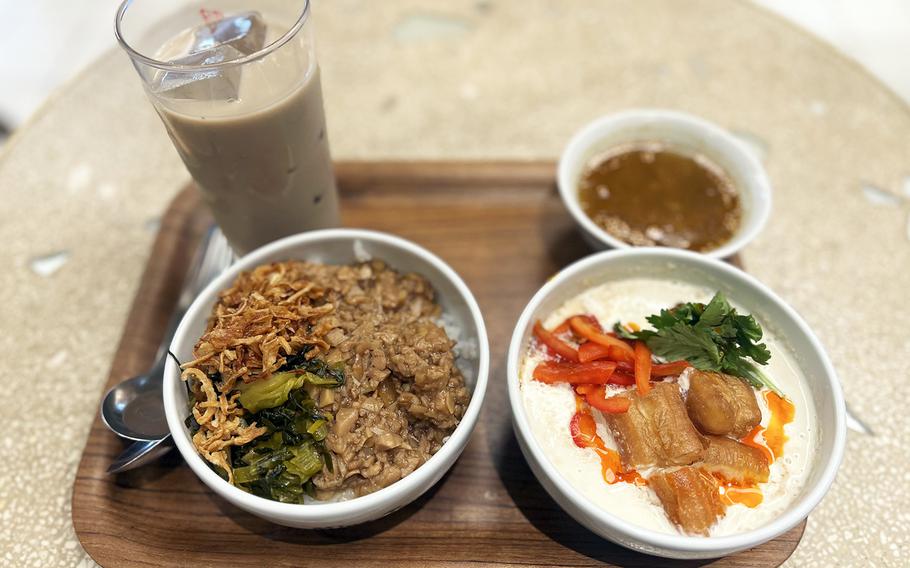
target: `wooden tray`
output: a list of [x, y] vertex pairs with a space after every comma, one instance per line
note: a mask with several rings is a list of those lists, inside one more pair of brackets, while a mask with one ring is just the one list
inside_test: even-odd
[[[183, 464], [175, 450], [157, 464], [116, 476], [105, 475], [106, 467], [124, 446], [95, 418], [76, 477], [71, 505], [75, 530], [86, 551], [101, 565], [329, 566], [522, 565], [594, 566], [700, 565], [711, 561], [677, 563], [642, 555], [608, 542], [585, 529], [563, 512], [539, 485], [524, 460], [511, 430], [505, 376], [505, 354], [514, 323], [531, 295], [557, 270], [589, 252], [555, 192], [553, 162], [387, 163], [342, 163], [338, 168], [345, 226], [373, 228], [398, 234], [427, 247], [452, 265], [468, 283], [482, 308], [493, 346], [490, 385], [481, 419], [466, 450], [446, 477], [418, 501], [379, 521], [347, 529], [304, 531], [273, 525], [236, 508], [214, 495]], [[211, 221], [196, 193], [188, 188], [178, 195], [165, 216], [112, 364], [108, 385], [149, 368], [197, 240]], [[773, 542], [714, 562], [717, 566], [777, 566], [790, 556], [803, 534], [805, 522]]]

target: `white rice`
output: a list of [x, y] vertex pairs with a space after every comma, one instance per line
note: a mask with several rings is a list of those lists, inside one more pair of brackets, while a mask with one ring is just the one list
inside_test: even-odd
[[372, 260], [372, 256], [366, 249], [363, 243], [360, 239], [355, 239], [353, 246], [353, 252], [355, 259], [359, 262], [367, 262]]
[[456, 365], [466, 380], [468, 384], [472, 386], [475, 378], [474, 371], [474, 366], [479, 356], [479, 344], [476, 337], [462, 338], [462, 329], [454, 317], [444, 312], [441, 317], [437, 319], [435, 323], [443, 328], [446, 334], [451, 340], [455, 341], [455, 345], [453, 349], [456, 359]]

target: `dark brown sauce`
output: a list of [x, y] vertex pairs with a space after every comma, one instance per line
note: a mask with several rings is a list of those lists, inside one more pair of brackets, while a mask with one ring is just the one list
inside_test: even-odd
[[600, 159], [585, 170], [580, 181], [579, 198], [582, 209], [599, 226], [617, 238], [635, 246], [667, 246], [702, 251], [715, 249], [727, 242], [739, 228], [741, 221], [740, 198], [732, 183], [720, 168], [699, 156], [695, 158], [671, 151], [657, 145], [643, 145], [619, 150]]

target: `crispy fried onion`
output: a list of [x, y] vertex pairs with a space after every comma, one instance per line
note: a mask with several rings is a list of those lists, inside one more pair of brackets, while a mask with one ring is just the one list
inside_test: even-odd
[[229, 392], [238, 381], [249, 382], [267, 377], [284, 365], [288, 356], [298, 352], [304, 345], [314, 345], [307, 357], [315, 357], [330, 346], [322, 339], [321, 327], [315, 322], [334, 311], [333, 304], [324, 301], [324, 290], [305, 278], [299, 262], [283, 262], [260, 266], [251, 271], [242, 273], [230, 288], [222, 292], [210, 318], [207, 329], [194, 347], [194, 360], [184, 364], [182, 368], [197, 368], [209, 375], [221, 375], [221, 392]]
[[227, 474], [230, 482], [233, 483], [233, 473], [227, 450], [228, 446], [238, 446], [246, 444], [267, 431], [265, 427], [257, 427], [255, 423], [246, 424], [243, 418], [244, 410], [236, 403], [240, 393], [235, 392], [231, 396], [217, 392], [210, 378], [198, 368], [188, 368], [182, 372], [181, 378], [189, 382], [191, 391], [195, 398], [192, 414], [200, 428], [194, 435], [192, 439], [195, 447], [205, 459], [223, 469]]

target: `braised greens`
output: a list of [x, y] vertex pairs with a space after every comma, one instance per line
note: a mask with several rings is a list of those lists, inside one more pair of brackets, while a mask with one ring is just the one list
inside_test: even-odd
[[307, 371], [285, 371], [273, 375], [265, 379], [238, 385], [237, 389], [240, 393], [239, 402], [247, 411], [254, 413], [270, 408], [282, 405], [287, 401], [290, 392], [301, 387], [307, 383], [315, 386], [338, 387], [334, 378], [322, 377]]
[[267, 428], [266, 434], [248, 444], [233, 449], [232, 460], [236, 485], [256, 495], [281, 502], [302, 503], [305, 495], [314, 496], [312, 477], [321, 471], [324, 464], [331, 472], [333, 463], [324, 443], [331, 417], [328, 413], [320, 412], [304, 388], [296, 388], [290, 392], [285, 402], [279, 406], [263, 409], [246, 417], [248, 421]]
[[[236, 486], [257, 496], [288, 503], [303, 503], [305, 495], [314, 496], [316, 491], [312, 478], [325, 467], [332, 472], [333, 466], [332, 458], [324, 443], [334, 416], [320, 410], [308, 391], [312, 389], [337, 388], [344, 383], [343, 365], [330, 365], [319, 359], [305, 359], [309, 348], [305, 349], [290, 358], [280, 371], [265, 379], [237, 385], [238, 401], [246, 412], [242, 418], [245, 423], [264, 427], [267, 432], [247, 444], [230, 448], [230, 462]], [[199, 430], [199, 425], [191, 412], [185, 422], [192, 435]], [[217, 473], [227, 479], [226, 473], [217, 466], [209, 464]]]
[[306, 355], [312, 348], [312, 346], [307, 345], [296, 354], [287, 358], [286, 362], [278, 371], [305, 371], [317, 376], [323, 382], [314, 384], [318, 384], [336, 387], [341, 386], [345, 380], [343, 368], [343, 363], [338, 363], [331, 366], [323, 360], [315, 358], [307, 359]]

